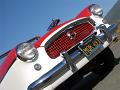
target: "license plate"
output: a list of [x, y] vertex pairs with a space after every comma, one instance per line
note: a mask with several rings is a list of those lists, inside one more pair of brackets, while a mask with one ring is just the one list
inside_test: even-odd
[[95, 53], [97, 49], [99, 49], [101, 45], [101, 41], [96, 37], [95, 36], [91, 38], [89, 38], [89, 39], [85, 41], [86, 42], [82, 44], [84, 45], [79, 45], [78, 47], [86, 56], [90, 56], [91, 54]]

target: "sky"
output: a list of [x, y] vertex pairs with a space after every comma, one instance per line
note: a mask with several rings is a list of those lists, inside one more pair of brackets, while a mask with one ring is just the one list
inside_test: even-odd
[[0, 54], [1, 54], [13, 48], [18, 44], [27, 40], [37, 35], [43, 36], [47, 31], [47, 29], [53, 18], [57, 18], [61, 19], [61, 22], [71, 19], [77, 15], [82, 9], [88, 5], [93, 3], [98, 4], [103, 8], [105, 15], [111, 9], [114, 4], [115, 4], [116, 0], [0, 0]]

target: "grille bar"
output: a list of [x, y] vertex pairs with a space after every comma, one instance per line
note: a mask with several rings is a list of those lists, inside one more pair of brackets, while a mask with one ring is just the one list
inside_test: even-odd
[[[84, 22], [86, 23], [83, 23], [73, 27], [74, 28], [71, 28], [57, 37], [52, 43], [50, 43], [46, 49], [46, 51], [50, 58], [54, 58], [53, 59], [58, 57], [59, 56], [61, 52], [69, 50], [70, 48], [77, 44], [82, 40], [92, 33], [92, 32], [94, 29], [94, 27], [88, 22]], [[74, 37], [72, 40], [67, 34], [68, 32], [72, 32], [71, 36], [75, 36]]]

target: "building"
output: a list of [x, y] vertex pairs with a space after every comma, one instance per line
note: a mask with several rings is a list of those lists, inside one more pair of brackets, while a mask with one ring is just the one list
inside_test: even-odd
[[120, 23], [120, 0], [118, 0], [112, 8], [107, 14], [105, 17], [105, 20], [109, 23]]

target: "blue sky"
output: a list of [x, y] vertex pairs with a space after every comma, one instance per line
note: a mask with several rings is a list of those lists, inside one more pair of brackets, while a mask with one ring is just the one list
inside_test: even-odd
[[117, 0], [0, 0], [0, 53], [2, 53], [12, 48], [18, 44], [31, 38], [35, 36], [35, 35], [39, 35], [41, 36], [47, 32], [48, 31], [46, 31], [50, 23], [52, 18], [60, 18], [62, 22], [66, 20], [68, 20], [74, 17], [86, 6], [92, 3], [95, 3], [100, 5], [103, 7], [105, 14], [109, 11], [109, 9], [113, 6], [116, 1]]

